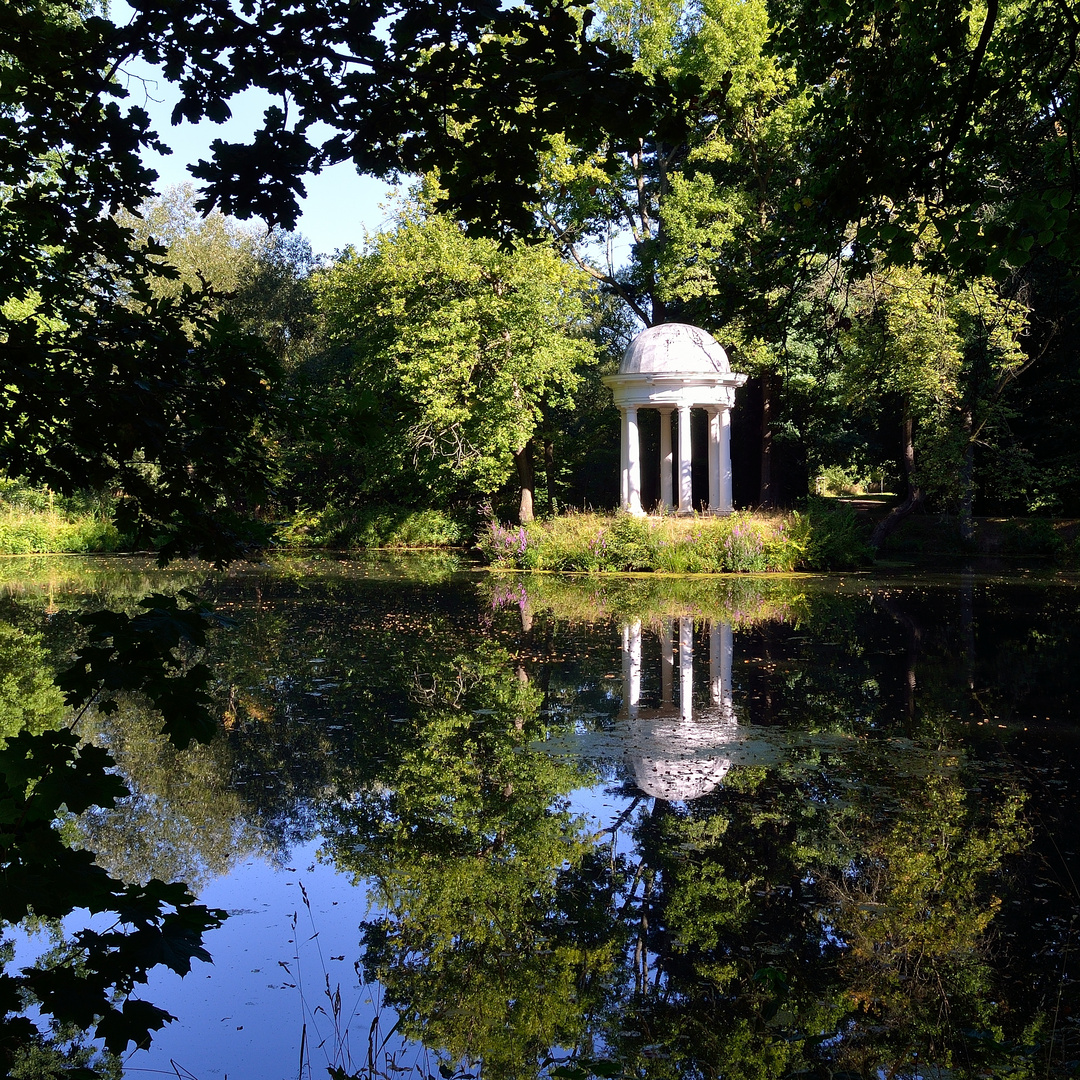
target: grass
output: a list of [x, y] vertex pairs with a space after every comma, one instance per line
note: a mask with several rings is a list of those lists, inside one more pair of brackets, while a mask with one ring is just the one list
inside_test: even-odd
[[767, 513], [738, 512], [724, 517], [711, 516], [639, 518], [624, 514], [572, 513], [522, 526], [508, 527], [492, 520], [479, 532], [478, 547], [490, 565], [507, 568], [595, 573], [612, 572], [654, 572], [674, 574], [790, 572], [796, 570], [846, 569], [869, 560], [862, 529], [849, 509], [829, 507], [816, 500], [805, 513]]
[[44, 553], [78, 554], [116, 551], [121, 545], [121, 535], [111, 521], [97, 515], [74, 517], [58, 511], [35, 512], [14, 510], [10, 507], [0, 506], [0, 554], [21, 555]]
[[106, 501], [91, 495], [63, 498], [45, 489], [31, 488], [7, 478], [0, 478], [0, 555], [23, 555], [49, 553], [62, 554], [77, 554], [117, 551], [123, 538], [112, 521], [111, 509]]

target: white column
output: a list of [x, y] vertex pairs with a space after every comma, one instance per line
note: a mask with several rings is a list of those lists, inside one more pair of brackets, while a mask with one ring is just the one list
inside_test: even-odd
[[680, 682], [680, 718], [684, 721], [690, 721], [692, 717], [693, 667], [693, 619], [688, 617], [679, 617], [679, 660]]
[[721, 629], [718, 621], [712, 620], [709, 627], [709, 664], [710, 686], [710, 700], [714, 706], [720, 706], [723, 687], [723, 682], [721, 662]]
[[708, 452], [709, 501], [708, 510], [713, 513], [720, 511], [721, 493], [721, 478], [720, 447], [721, 437], [720, 410], [710, 407], [708, 414], [709, 445]]
[[692, 460], [690, 417], [690, 406], [680, 404], [678, 415], [678, 451], [679, 495], [678, 512], [684, 514], [692, 513]]
[[719, 481], [720, 485], [719, 498], [719, 510], [723, 513], [729, 513], [733, 510], [732, 497], [732, 475], [730, 449], [730, 408], [722, 407], [719, 414]]
[[722, 711], [725, 718], [734, 722], [733, 688], [732, 683], [733, 651], [733, 630], [730, 622], [721, 623], [721, 675]]
[[672, 481], [673, 459], [671, 432], [672, 409], [661, 409], [660, 414], [660, 482], [661, 502], [664, 509], [670, 511], [673, 507], [673, 485]]
[[641, 516], [643, 512], [641, 501], [641, 475], [640, 442], [637, 410], [636, 406], [628, 406], [625, 411], [626, 419], [627, 449], [628, 501], [626, 508], [633, 515]]
[[627, 412], [626, 408], [620, 408], [621, 425], [620, 444], [621, 455], [620, 460], [620, 506], [623, 511], [629, 510], [629, 480], [628, 457], [628, 434], [627, 429], [628, 425]]
[[628, 635], [629, 655], [628, 701], [628, 714], [632, 719], [638, 716], [641, 693], [642, 667], [642, 621], [636, 621], [630, 626]]
[[674, 668], [673, 655], [673, 637], [671, 623], [668, 617], [663, 617], [661, 621], [660, 639], [661, 643], [661, 708], [671, 709], [673, 703], [673, 672]]

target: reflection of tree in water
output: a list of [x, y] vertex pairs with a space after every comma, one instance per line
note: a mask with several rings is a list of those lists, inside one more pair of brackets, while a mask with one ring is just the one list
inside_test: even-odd
[[[657, 800], [631, 831], [638, 860], [628, 915], [637, 927], [635, 993], [616, 1010], [620, 1020], [608, 1051], [615, 1060], [657, 1075], [779, 1076], [793, 1071], [816, 1075], [919, 1075], [927, 1067], [955, 1070], [957, 1075], [984, 1075], [986, 1069], [1024, 1065], [1031, 1049], [1029, 1023], [1039, 1016], [1003, 1000], [1004, 974], [993, 966], [988, 929], [1000, 910], [1004, 861], [1027, 843], [1014, 784], [967, 771], [938, 700], [954, 701], [955, 685], [935, 685], [915, 709], [921, 631], [916, 620], [888, 599], [878, 607], [904, 632], [894, 713], [884, 705], [894, 688], [859, 671], [866, 651], [853, 635], [849, 657], [837, 652], [838, 625], [827, 663], [791, 663], [771, 628], [757, 627], [749, 644], [761, 657], [752, 686], [764, 720], [781, 714], [787, 722], [776, 743], [790, 747], [778, 769], [736, 768], [710, 793], [679, 806]], [[924, 747], [863, 739], [813, 737], [878, 726], [927, 735]], [[635, 701], [632, 644], [628, 700]], [[796, 738], [800, 724], [812, 737]]]
[[56, 729], [63, 719], [64, 711], [62, 696], [53, 681], [53, 673], [39, 635], [0, 621], [0, 743], [24, 730], [34, 733]]
[[627, 912], [643, 935], [642, 967], [633, 992], [618, 1005], [619, 1026], [610, 1040], [612, 1057], [653, 1075], [781, 1076], [793, 1071], [825, 1076], [842, 1069], [856, 1075], [915, 1075], [919, 1065], [993, 1064], [1004, 1011], [995, 1007], [985, 930], [999, 908], [993, 884], [1003, 861], [1023, 840], [1014, 801], [985, 819], [963, 808], [963, 785], [954, 777], [936, 777], [900, 792], [890, 815], [873, 798], [828, 814], [812, 773], [785, 768], [776, 773], [735, 768], [721, 791], [682, 807], [657, 802], [633, 829], [641, 886]]
[[[630, 821], [631, 852], [616, 858], [606, 845], [555, 872], [557, 849], [515, 838], [513, 801], [531, 785], [506, 781], [505, 767], [477, 744], [476, 727], [445, 694], [430, 718], [430, 745], [402, 764], [375, 817], [362, 807], [349, 818], [356, 858], [337, 848], [355, 870], [379, 877], [387, 913], [366, 925], [367, 958], [407, 1017], [409, 1034], [458, 1055], [481, 1059], [492, 1077], [533, 1070], [547, 1046], [617, 1061], [624, 1075], [734, 1076], [917, 1074], [927, 1064], [969, 1075], [1024, 1056], [1001, 1025], [1008, 1018], [986, 934], [1000, 906], [1003, 860], [1017, 852], [1026, 838], [1009, 783], [997, 786], [997, 800], [973, 799], [967, 790], [975, 781], [941, 742], [941, 718], [924, 708], [922, 720], [938, 741], [928, 749], [852, 737], [867, 720], [867, 701], [888, 700], [892, 686], [868, 691], [866, 673], [837, 671], [836, 652], [809, 676], [784, 663], [782, 635], [770, 643], [764, 672], [776, 712], [791, 722], [796, 699], [828, 708], [803, 714], [803, 738], [789, 738], [778, 768], [737, 766], [680, 803], [657, 799]], [[605, 972], [587, 983], [593, 1000], [555, 992], [569, 956], [579, 957], [602, 942]], [[912, 652], [903, 650], [896, 693], [901, 731], [911, 732]], [[669, 722], [631, 690], [626, 694], [624, 724]], [[541, 627], [531, 604], [518, 606], [535, 673]], [[523, 692], [520, 663], [506, 655], [498, 680]], [[628, 685], [635, 679], [634, 629], [627, 630]], [[501, 730], [529, 733], [529, 726], [510, 721], [502, 710]], [[514, 872], [500, 861], [494, 886], [494, 853], [521, 864]], [[872, 722], [890, 714], [880, 703]]]
[[589, 1016], [603, 1000], [618, 959], [618, 929], [606, 918], [614, 888], [585, 821], [570, 812], [564, 796], [589, 780], [577, 766], [523, 751], [526, 742], [542, 735], [541, 692], [520, 677], [514, 660], [504, 649], [489, 644], [417, 676], [413, 744], [386, 777], [381, 794], [342, 807], [327, 847], [337, 865], [372, 883], [382, 914], [363, 923], [366, 972], [379, 978], [408, 1035], [445, 1050], [455, 1059], [481, 1060], [492, 1076], [531, 1075], [554, 1045], [579, 1045], [589, 1035]]
[[219, 736], [210, 743], [178, 751], [160, 732], [160, 717], [142, 702], [129, 698], [122, 701], [118, 712], [108, 717], [90, 716], [82, 722], [83, 735], [106, 744], [123, 774], [130, 792], [112, 809], [93, 808], [79, 819], [80, 844], [94, 851], [99, 864], [125, 881], [181, 880], [197, 890], [254, 855], [269, 853], [257, 818], [251, 816], [240, 791], [233, 787], [235, 756], [227, 740]]
[[[367, 582], [335, 577], [317, 583], [256, 573], [215, 582], [217, 609], [238, 616], [238, 627], [218, 643], [216, 661], [217, 700], [223, 730], [210, 744], [178, 753], [157, 732], [156, 720], [135, 700], [125, 700], [119, 713], [84, 723], [88, 734], [110, 746], [134, 794], [113, 811], [100, 811], [82, 821], [84, 841], [127, 881], [167, 876], [202, 883], [260, 851], [282, 861], [294, 846], [310, 842], [318, 833], [325, 805], [339, 795], [377, 787], [382, 770], [408, 744], [406, 719], [416, 707], [408, 691], [418, 668], [437, 660], [461, 638], [454, 625], [462, 616], [444, 609], [447, 597], [410, 581]], [[475, 610], [462, 605], [475, 626]]]

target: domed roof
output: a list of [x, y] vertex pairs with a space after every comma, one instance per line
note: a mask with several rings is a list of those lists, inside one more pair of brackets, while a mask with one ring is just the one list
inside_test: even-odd
[[732, 765], [730, 745], [739, 739], [739, 727], [732, 717], [719, 722], [703, 717], [689, 721], [673, 718], [654, 719], [636, 718], [628, 720], [623, 729], [626, 746], [624, 758], [632, 773], [637, 787], [648, 796], [670, 801], [696, 799], [713, 790], [723, 779]]
[[684, 323], [667, 323], [648, 328], [637, 335], [625, 352], [620, 367], [620, 374], [670, 374], [729, 373], [731, 369], [726, 352], [710, 334], [699, 328]]
[[722, 781], [733, 764], [729, 758], [714, 758], [669, 760], [640, 757], [630, 760], [636, 787], [647, 796], [667, 801], [688, 801], [702, 797], [716, 788]]

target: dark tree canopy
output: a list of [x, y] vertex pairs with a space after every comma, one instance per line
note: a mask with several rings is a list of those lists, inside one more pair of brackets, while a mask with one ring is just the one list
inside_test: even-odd
[[814, 88], [813, 126], [807, 141], [808, 175], [801, 194], [802, 217], [835, 240], [848, 222], [860, 223], [858, 238], [864, 245], [885, 247], [891, 262], [907, 263], [927, 214], [942, 238], [948, 264], [965, 272], [1007, 274], [1041, 253], [1074, 259], [1080, 250], [1080, 172], [1077, 165], [1080, 67], [1077, 62], [1080, 21], [1075, 5], [1034, 0], [994, 0], [960, 5], [933, 0], [896, 4], [867, 0], [809, 2], [776, 0], [773, 15], [780, 28], [778, 47], [797, 66], [802, 83]]

